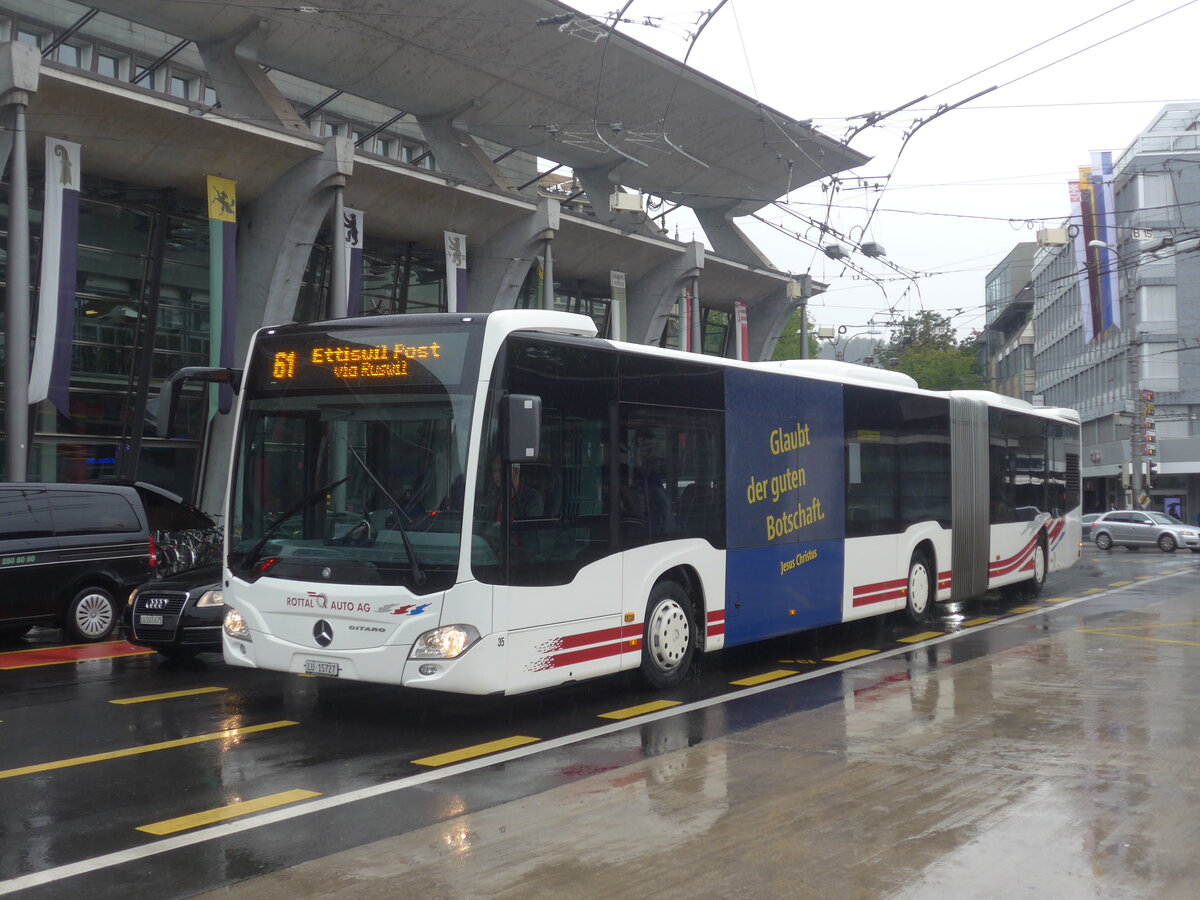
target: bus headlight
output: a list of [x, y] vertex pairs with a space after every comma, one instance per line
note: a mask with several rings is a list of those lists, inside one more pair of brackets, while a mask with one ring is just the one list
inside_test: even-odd
[[442, 627], [426, 632], [418, 637], [414, 643], [410, 656], [414, 658], [431, 659], [454, 659], [461, 655], [480, 639], [480, 634], [474, 626], [463, 624], [457, 624]]
[[196, 604], [197, 608], [210, 607], [219, 607], [224, 605], [223, 600], [223, 589], [218, 589], [206, 591], [198, 600]]
[[252, 639], [248, 625], [244, 618], [237, 610], [231, 608], [226, 611], [224, 619], [224, 631], [231, 637], [246, 641], [251, 641]]

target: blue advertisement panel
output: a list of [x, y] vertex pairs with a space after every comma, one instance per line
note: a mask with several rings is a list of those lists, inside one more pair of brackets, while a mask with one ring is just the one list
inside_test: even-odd
[[843, 574], [844, 500], [844, 436], [841, 385], [778, 374], [735, 370], [726, 373], [727, 564], [726, 643], [730, 646], [802, 629], [840, 621]]

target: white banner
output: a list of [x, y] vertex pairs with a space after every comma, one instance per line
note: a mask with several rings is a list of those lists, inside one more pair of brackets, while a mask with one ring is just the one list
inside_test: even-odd
[[38, 296], [38, 318], [29, 388], [29, 402], [33, 404], [49, 398], [64, 415], [69, 415], [69, 385], [74, 332], [80, 184], [80, 144], [48, 137], [45, 146], [45, 203], [43, 213], [40, 278]]
[[466, 305], [467, 235], [444, 231], [445, 253], [447, 312], [457, 312]]

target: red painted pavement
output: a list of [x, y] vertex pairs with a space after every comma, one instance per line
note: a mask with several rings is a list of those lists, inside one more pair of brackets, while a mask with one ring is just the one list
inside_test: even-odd
[[122, 641], [65, 646], [7, 652], [0, 653], [0, 670], [71, 663], [91, 660], [115, 658], [150, 654], [154, 651]]

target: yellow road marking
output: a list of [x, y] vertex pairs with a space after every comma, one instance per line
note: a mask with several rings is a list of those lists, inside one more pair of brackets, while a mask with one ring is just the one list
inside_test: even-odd
[[1132, 635], [1109, 629], [1079, 629], [1079, 632], [1085, 634], [1093, 634], [1105, 636], [1114, 636], [1128, 639], [1183, 646], [1194, 647], [1200, 647], [1200, 642], [1193, 641], [1173, 640], [1146, 636]]
[[996, 621], [996, 617], [981, 617], [962, 622], [962, 627], [974, 627]]
[[619, 720], [635, 717], [682, 704], [681, 701], [659, 700], [635, 706], [600, 714], [597, 717]]
[[1039, 608], [1037, 605], [1031, 605], [1029, 606], [1023, 606], [1014, 608], [1009, 610], [1009, 614], [1021, 614], [1033, 611]]
[[245, 735], [299, 724], [293, 721], [281, 720], [281, 721], [205, 734], [185, 738], [60, 760], [4, 770], [0, 770], [0, 779], [49, 771], [97, 762], [133, 756], [155, 751], [176, 748], [206, 742], [239, 737]]
[[937, 632], [929, 631], [918, 634], [897, 639], [900, 643], [915, 643], [942, 636], [945, 632]]
[[119, 705], [127, 705], [203, 694], [224, 691], [228, 689], [224, 687], [213, 686], [158, 694], [112, 700], [108, 703]]
[[825, 661], [838, 663], [861, 658], [878, 653], [878, 650], [870, 649], [860, 649], [835, 656], [825, 658]]
[[1135, 576], [1135, 580], [1148, 580], [1154, 577], [1155, 576], [1144, 575], [1142, 576]]
[[1133, 583], [1132, 581], [1117, 581], [1119, 582], [1110, 583], [1109, 586], [1112, 587], [1118, 587], [1125, 586], [1129, 585]]
[[753, 686], [799, 674], [793, 670], [776, 670], [773, 671], [737, 680], [730, 682], [731, 685], [740, 686]]
[[170, 834], [261, 811], [320, 796], [318, 792], [296, 789], [267, 796], [253, 800], [237, 802], [226, 806], [194, 814], [161, 821], [142, 826], [138, 826], [136, 830], [159, 836]]
[[431, 767], [441, 766], [470, 759], [537, 742], [542, 739], [526, 736], [514, 736], [419, 759], [413, 760], [413, 764]]
[[779, 663], [785, 665], [811, 665], [815, 664], [813, 660], [807, 659], [784, 659], [779, 661]]
[[1105, 589], [1101, 588], [1094, 588], [1083, 591], [1084, 594], [1094, 594], [1103, 593]]
[[1047, 603], [1054, 604], [1067, 601], [1072, 598], [1062, 597], [1057, 597], [1053, 598], [1048, 598], [1043, 602]]

